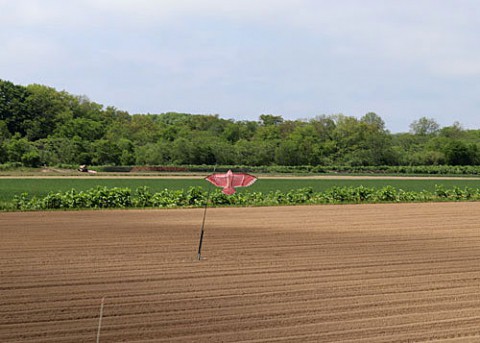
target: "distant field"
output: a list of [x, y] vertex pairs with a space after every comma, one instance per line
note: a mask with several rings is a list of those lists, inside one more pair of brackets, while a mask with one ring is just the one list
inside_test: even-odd
[[[195, 186], [210, 187], [208, 183], [200, 177], [194, 178], [166, 178], [156, 179], [126, 178], [103, 179], [94, 177], [85, 179], [77, 178], [50, 178], [46, 179], [38, 178], [12, 179], [0, 178], [0, 201], [10, 201], [16, 195], [26, 192], [31, 195], [42, 196], [52, 192], [66, 191], [73, 188], [79, 191], [101, 186], [112, 187], [128, 187], [134, 191], [137, 187], [148, 186], [153, 192], [165, 189], [182, 189]], [[436, 185], [442, 185], [446, 188], [461, 187], [480, 188], [480, 180], [476, 179], [411, 179], [340, 179], [336, 180], [328, 179], [285, 179], [259, 179], [248, 191], [266, 192], [278, 190], [283, 191], [300, 188], [311, 187], [315, 191], [322, 191], [337, 186], [360, 186], [380, 188], [389, 185], [399, 189], [411, 191], [433, 191]], [[245, 189], [238, 190], [245, 191]]]

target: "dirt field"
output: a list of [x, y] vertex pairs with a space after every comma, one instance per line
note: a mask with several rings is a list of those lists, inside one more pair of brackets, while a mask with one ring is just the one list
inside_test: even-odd
[[17, 213], [0, 213], [0, 342], [96, 342], [101, 300], [105, 296], [104, 314], [101, 328], [101, 342], [436, 342], [480, 342], [480, 203], [435, 203], [437, 204], [369, 205], [221, 209], [208, 209], [202, 262], [195, 259], [203, 210], [98, 211]]

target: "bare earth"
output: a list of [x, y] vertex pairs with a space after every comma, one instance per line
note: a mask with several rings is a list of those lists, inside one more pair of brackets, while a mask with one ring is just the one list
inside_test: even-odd
[[434, 342], [480, 342], [480, 203], [438, 203], [434, 204], [401, 204], [208, 209], [202, 261], [195, 260], [203, 210], [92, 211], [64, 212], [0, 213], [0, 342], [96, 342], [101, 300], [105, 296], [105, 303], [100, 342]]

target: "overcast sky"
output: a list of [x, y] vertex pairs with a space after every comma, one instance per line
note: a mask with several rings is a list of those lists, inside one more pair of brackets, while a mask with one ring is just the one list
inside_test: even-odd
[[342, 114], [359, 117], [373, 111], [382, 117], [392, 132], [407, 132], [411, 122], [423, 116], [433, 118], [443, 127], [458, 121], [466, 128], [480, 128], [480, 1], [474, 0], [134, 0], [0, 0], [0, 79], [24, 85], [35, 83], [43, 84], [78, 95], [87, 95], [92, 101], [136, 113], [161, 113], [170, 111], [211, 114], [238, 120], [257, 120], [260, 114], [277, 114], [287, 119], [312, 118], [321, 114]]

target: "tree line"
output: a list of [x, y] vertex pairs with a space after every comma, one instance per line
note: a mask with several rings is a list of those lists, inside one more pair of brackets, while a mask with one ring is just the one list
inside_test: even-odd
[[0, 79], [0, 164], [20, 164], [32, 167], [44, 165], [78, 164], [99, 165], [194, 165], [209, 164], [262, 166], [335, 165], [355, 166], [404, 165], [480, 165], [480, 130], [465, 130], [458, 121], [447, 127], [440, 127], [434, 119], [423, 117], [411, 123], [409, 133], [389, 133], [381, 116], [371, 112], [358, 118], [341, 114], [323, 115], [303, 120], [285, 120], [281, 115], [263, 114], [255, 121], [224, 119], [216, 115], [201, 115], [184, 113], [134, 114], [90, 101], [86, 96], [78, 96], [43, 85], [35, 84], [24, 86]]

